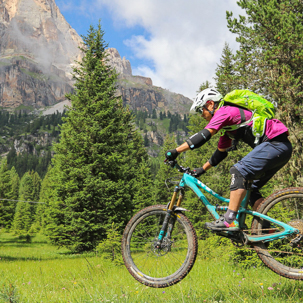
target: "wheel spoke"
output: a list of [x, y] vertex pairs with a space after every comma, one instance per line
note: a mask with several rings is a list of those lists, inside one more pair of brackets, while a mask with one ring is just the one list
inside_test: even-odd
[[[152, 206], [146, 209], [151, 211], [142, 210], [142, 216], [137, 219], [131, 226], [131, 230], [128, 235], [123, 237], [128, 241], [122, 243], [122, 251], [125, 263], [131, 274], [140, 282], [150, 286], [158, 287], [162, 287], [177, 283], [182, 278], [188, 273], [193, 265], [197, 252], [197, 238], [192, 226], [186, 217], [181, 214], [176, 217], [172, 217], [169, 223], [169, 230], [160, 244], [158, 238], [166, 213], [163, 206], [157, 208]], [[130, 243], [127, 245], [123, 244]]]
[[[266, 203], [260, 208], [260, 212], [272, 218], [285, 223], [299, 230], [299, 234], [293, 234], [284, 238], [265, 243], [260, 243], [255, 246], [256, 251], [263, 262], [273, 270], [279, 274], [286, 277], [296, 279], [303, 279], [303, 262], [302, 258], [303, 252], [302, 248], [303, 244], [303, 188], [294, 188], [281, 191], [265, 200]], [[282, 227], [265, 220], [255, 219], [252, 225], [255, 227], [255, 231], [257, 235], [273, 234], [284, 231]]]

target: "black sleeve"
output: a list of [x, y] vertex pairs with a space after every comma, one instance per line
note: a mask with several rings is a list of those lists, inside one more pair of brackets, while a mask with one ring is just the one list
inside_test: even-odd
[[207, 129], [203, 129], [203, 130], [197, 133], [192, 136], [187, 140], [186, 141], [189, 146], [191, 150], [197, 148], [201, 147], [204, 144], [208, 141], [209, 141], [211, 137], [211, 133]]
[[222, 152], [217, 149], [212, 156], [209, 161], [210, 165], [215, 166], [217, 166], [220, 162], [226, 158], [228, 153], [226, 151]]

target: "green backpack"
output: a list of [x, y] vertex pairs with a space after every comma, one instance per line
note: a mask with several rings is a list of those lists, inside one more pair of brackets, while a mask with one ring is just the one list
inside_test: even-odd
[[[240, 124], [229, 126], [223, 128], [224, 132], [227, 131], [232, 131], [244, 126], [248, 125], [253, 120], [252, 132], [255, 137], [255, 144], [259, 144], [259, 139], [264, 135], [265, 129], [266, 119], [273, 119], [275, 115], [276, 105], [268, 101], [259, 95], [248, 90], [233, 90], [225, 96], [219, 105], [219, 108], [224, 105], [225, 102], [236, 106], [240, 108], [246, 109], [252, 111], [252, 117], [247, 121], [242, 120]], [[242, 112], [241, 115], [242, 118]]]

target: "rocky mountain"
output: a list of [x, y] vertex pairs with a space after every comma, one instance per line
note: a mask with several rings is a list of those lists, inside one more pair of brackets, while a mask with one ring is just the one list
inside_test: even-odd
[[[15, 110], [15, 114], [23, 112], [29, 112], [34, 113], [44, 108], [45, 115], [55, 114], [58, 109], [62, 113], [64, 104], [70, 102], [64, 97], [74, 89], [71, 74], [72, 68], [76, 61], [80, 61], [82, 55], [79, 48], [83, 40], [68, 23], [60, 12], [54, 0], [0, 0], [0, 108]], [[181, 95], [153, 85], [152, 79], [133, 75], [131, 65], [129, 61], [121, 57], [117, 50], [113, 48], [107, 48], [109, 64], [118, 71], [117, 95], [122, 97], [124, 105], [128, 105], [131, 109], [151, 114], [153, 112], [178, 113], [182, 115], [187, 112], [191, 104], [191, 100]], [[166, 132], [167, 126], [154, 125], [155, 121], [149, 120], [144, 129], [139, 127], [146, 140], [150, 143], [150, 147], [161, 146]], [[42, 143], [45, 137], [36, 137], [33, 131], [29, 141], [27, 135], [13, 142], [17, 154], [30, 151], [32, 145], [40, 147], [42, 152], [45, 148]], [[4, 131], [2, 139], [7, 141], [0, 153], [4, 154], [10, 150], [12, 133], [14, 128]], [[156, 149], [149, 148], [150, 155], [157, 155]], [[47, 134], [43, 134], [50, 143], [53, 138]], [[183, 133], [178, 133], [179, 137], [183, 137]]]
[[54, 0], [0, 0], [0, 106], [5, 107], [11, 107], [15, 108], [21, 105], [36, 108], [43, 106], [48, 106], [65, 99], [65, 94], [72, 91], [71, 73], [71, 67], [75, 60], [81, 60], [81, 55], [78, 47], [82, 40], [76, 32], [66, 21], [56, 5]]
[[[52, 105], [65, 100], [65, 95], [72, 91], [71, 70], [75, 60], [81, 60], [81, 54], [78, 47], [82, 41], [79, 35], [71, 27], [60, 12], [54, 0], [0, 0], [0, 106], [6, 108], [22, 108], [26, 107], [30, 110]], [[122, 97], [125, 105], [129, 105], [131, 109], [146, 110], [150, 112], [154, 109], [158, 111], [184, 112], [189, 108], [191, 101], [183, 96], [158, 87], [153, 86], [152, 79], [139, 76], [133, 76], [130, 62], [124, 58], [122, 60], [116, 48], [109, 48], [108, 52], [110, 63], [116, 69], [119, 74], [118, 94]]]
[[183, 96], [183, 95], [174, 93], [160, 87], [153, 86], [152, 79], [140, 76], [133, 76], [130, 62], [124, 58], [122, 59], [117, 50], [113, 48], [107, 49], [109, 62], [112, 67], [114, 67], [119, 75], [118, 87], [117, 92], [122, 97], [124, 105], [128, 105], [131, 109], [151, 112], [155, 109], [158, 111], [185, 113], [187, 113], [193, 101]]

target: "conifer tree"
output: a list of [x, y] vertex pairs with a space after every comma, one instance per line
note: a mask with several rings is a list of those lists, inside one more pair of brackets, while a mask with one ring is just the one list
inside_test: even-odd
[[92, 249], [102, 240], [106, 237], [106, 232], [112, 223], [121, 231], [132, 214], [134, 208], [132, 200], [136, 192], [135, 180], [141, 176], [137, 170], [140, 163], [148, 158], [144, 149], [142, 139], [134, 129], [131, 112], [127, 109], [123, 108], [121, 99], [115, 96], [117, 74], [108, 64], [105, 51], [107, 45], [103, 38], [104, 34], [99, 23], [97, 30], [90, 26], [87, 36], [83, 37], [84, 44], [81, 49], [84, 55], [83, 59], [74, 70], [75, 90], [68, 98], [71, 102], [71, 107], [62, 121], [60, 142], [55, 147], [54, 167], [58, 199], [49, 204], [48, 219], [46, 229], [53, 243], [57, 245], [64, 245], [75, 251], [80, 252]]
[[22, 176], [20, 183], [19, 194], [19, 198], [20, 202], [17, 203], [14, 219], [13, 223], [12, 228], [15, 233], [19, 233], [28, 232], [33, 222], [35, 210], [35, 205], [27, 202], [22, 201], [33, 201], [33, 181], [31, 173], [27, 172]]
[[212, 87], [210, 82], [207, 80], [206, 81], [202, 83], [199, 87], [198, 91], [196, 92], [198, 93], [204, 90], [205, 89]]
[[51, 203], [55, 204], [58, 199], [56, 191], [56, 176], [55, 169], [51, 166], [49, 166], [46, 174], [42, 182], [41, 183], [41, 189], [39, 195], [39, 200], [36, 200], [40, 202], [37, 206], [34, 222], [33, 229], [37, 231], [41, 230], [44, 232], [46, 218], [48, 214], [49, 216], [48, 218], [50, 222], [52, 219], [51, 215], [47, 212]]
[[238, 35], [237, 41], [241, 44], [237, 53], [238, 71], [240, 75], [247, 83], [247, 87], [254, 91], [259, 92], [278, 103], [278, 112], [277, 117], [286, 124], [290, 131], [290, 137], [295, 147], [292, 158], [288, 165], [279, 173], [281, 180], [286, 179], [286, 185], [301, 185], [302, 181], [302, 154], [303, 134], [302, 130], [303, 108], [302, 98], [303, 94], [303, 83], [302, 79], [303, 71], [303, 4], [302, 0], [265, 0], [253, 1], [241, 0], [237, 2], [240, 7], [245, 10], [247, 16], [240, 16], [238, 19], [233, 17], [231, 12], [227, 12], [228, 26], [230, 31]]
[[31, 173], [33, 183], [33, 187], [32, 196], [33, 201], [38, 201], [39, 199], [41, 185], [41, 181], [42, 181], [38, 173], [33, 171]]
[[233, 90], [233, 89], [237, 89], [235, 81], [235, 75], [233, 57], [232, 51], [229, 46], [228, 43], [225, 43], [222, 53], [220, 61], [220, 64], [217, 64], [216, 73], [216, 77], [213, 78], [216, 82], [215, 88], [224, 96], [229, 92]]
[[[19, 178], [14, 167], [9, 171], [6, 159], [3, 159], [0, 169], [0, 226], [8, 229], [10, 228], [13, 220], [16, 206], [16, 202], [11, 200], [17, 200], [18, 198], [19, 182]], [[3, 200], [7, 198], [9, 200]]]

